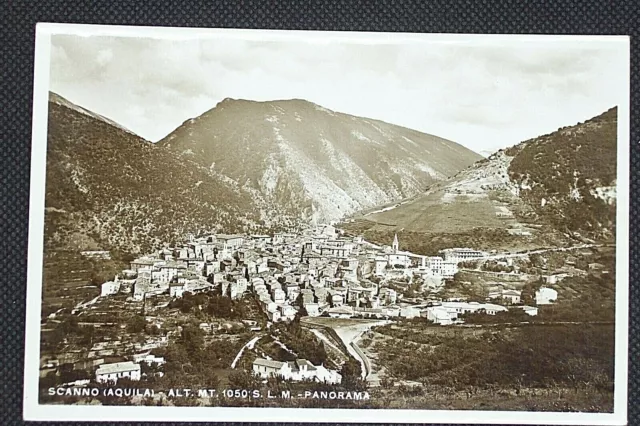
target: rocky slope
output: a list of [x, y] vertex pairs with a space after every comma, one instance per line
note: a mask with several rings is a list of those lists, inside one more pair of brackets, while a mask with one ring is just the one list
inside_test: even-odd
[[191, 160], [221, 176], [225, 176], [238, 187], [253, 192], [255, 198], [266, 205], [277, 206], [280, 215], [320, 222], [335, 221], [356, 211], [417, 194], [433, 183], [445, 179], [479, 159], [479, 155], [451, 141], [382, 122], [334, 112], [304, 100], [292, 100], [265, 102], [225, 99], [214, 108], [196, 118], [186, 121], [158, 144], [169, 149], [183, 158]]
[[[354, 217], [348, 228], [376, 236], [383, 242], [399, 230], [445, 240], [452, 244], [478, 244], [487, 248], [522, 247], [549, 243], [560, 238], [610, 240], [615, 233], [615, 203], [617, 128], [617, 109], [614, 108], [595, 118], [522, 143], [506, 150], [502, 150], [458, 173], [446, 181], [432, 185], [426, 192], [412, 198], [364, 212]], [[474, 235], [483, 237], [474, 240]]]
[[183, 237], [187, 234], [219, 229], [229, 232], [255, 229], [262, 225], [260, 209], [253, 200], [251, 194], [210, 173], [208, 169], [186, 158], [176, 158], [173, 153], [142, 139], [101, 116], [81, 108], [52, 93], [49, 104], [45, 233], [45, 242], [49, 248], [88, 249], [92, 248], [117, 249], [128, 252], [146, 251], [151, 247]]

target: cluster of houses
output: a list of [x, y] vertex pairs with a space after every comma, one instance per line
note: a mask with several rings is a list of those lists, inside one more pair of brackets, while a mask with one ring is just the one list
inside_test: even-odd
[[[533, 306], [520, 305], [520, 291], [514, 290], [505, 290], [497, 296], [510, 301], [508, 306], [491, 303], [469, 302], [457, 299], [440, 302], [428, 302], [424, 304], [408, 305], [402, 307], [398, 306], [387, 306], [371, 308], [359, 307], [354, 307], [346, 305], [328, 309], [329, 316], [335, 318], [383, 318], [387, 319], [394, 318], [408, 318], [423, 317], [435, 323], [442, 325], [449, 325], [462, 322], [461, 315], [469, 313], [482, 313], [488, 315], [495, 315], [499, 312], [506, 312], [510, 309], [519, 309], [524, 311], [527, 315], [534, 316], [538, 314], [538, 308]], [[537, 305], [552, 304], [557, 296], [557, 291], [547, 288], [541, 288], [536, 294]]]
[[374, 283], [389, 279], [418, 276], [429, 276], [441, 279], [450, 278], [457, 272], [457, 265], [460, 261], [479, 258], [487, 253], [465, 248], [444, 250], [441, 256], [423, 256], [400, 250], [397, 234], [391, 246], [381, 247], [368, 243], [360, 237], [346, 238], [332, 226], [322, 225], [299, 234], [279, 233], [272, 235], [231, 235], [221, 234], [198, 238], [190, 238], [188, 242], [177, 247], [163, 249], [132, 261], [129, 267], [113, 280], [102, 284], [101, 295], [106, 296], [123, 293], [138, 301], [161, 294], [168, 294], [173, 298], [181, 297], [185, 292], [196, 293], [218, 287], [223, 294], [235, 299], [249, 292], [255, 294], [270, 321], [292, 321], [300, 307], [304, 307], [308, 316], [317, 316], [326, 311], [330, 315], [337, 315], [342, 305], [349, 305], [364, 315], [397, 316], [403, 312], [394, 306], [397, 301], [397, 291]]
[[380, 277], [387, 276], [394, 273], [399, 273], [407, 276], [416, 275], [422, 276], [427, 275], [439, 277], [446, 279], [451, 278], [457, 273], [459, 262], [487, 257], [487, 253], [469, 248], [456, 248], [446, 249], [441, 251], [441, 256], [429, 256], [419, 255], [406, 251], [399, 250], [399, 241], [396, 233], [390, 249], [384, 250], [375, 257], [375, 270], [374, 275]]
[[272, 377], [278, 377], [284, 380], [299, 381], [309, 380], [310, 381], [323, 382], [329, 384], [340, 384], [342, 377], [337, 371], [328, 369], [322, 365], [315, 365], [304, 359], [298, 359], [294, 361], [284, 362], [277, 361], [260, 358], [257, 358], [252, 365], [252, 370], [255, 375], [265, 379]]
[[[423, 316], [434, 323], [442, 325], [450, 325], [456, 323], [462, 322], [460, 318], [462, 315], [470, 313], [482, 313], [488, 315], [495, 315], [500, 312], [506, 312], [510, 309], [505, 306], [489, 303], [470, 302], [462, 301], [444, 301], [446, 302], [431, 303], [423, 312]], [[518, 305], [510, 307], [512, 309], [522, 309], [526, 315], [535, 316], [538, 314], [538, 308], [532, 306]]]
[[[499, 289], [501, 290], [491, 291], [487, 298], [491, 300], [500, 299], [510, 305], [516, 305], [521, 303], [521, 299], [522, 291], [513, 289]], [[546, 287], [542, 287], [535, 292], [535, 297], [536, 305], [546, 305], [554, 303], [557, 299], [558, 295], [557, 291], [551, 288]]]
[[[171, 298], [181, 298], [186, 292], [195, 293], [215, 288], [234, 300], [250, 292], [258, 301], [270, 322], [293, 320], [302, 307], [308, 316], [326, 315], [338, 318], [364, 317], [371, 318], [410, 318], [422, 316], [441, 325], [460, 323], [460, 315], [471, 312], [480, 312], [491, 315], [508, 310], [505, 306], [491, 303], [491, 298], [506, 301], [530, 315], [537, 315], [537, 307], [519, 306], [521, 294], [518, 290], [501, 290], [490, 294], [488, 303], [448, 301], [418, 305], [400, 304], [398, 292], [384, 283], [396, 279], [426, 277], [442, 281], [455, 275], [460, 262], [485, 258], [487, 253], [467, 248], [454, 248], [441, 251], [441, 256], [423, 256], [400, 250], [397, 234], [390, 246], [378, 246], [365, 241], [361, 237], [347, 238], [332, 226], [322, 225], [299, 234], [279, 233], [272, 235], [231, 235], [221, 234], [189, 239], [186, 243], [136, 259], [112, 281], [102, 284], [101, 295], [106, 297], [122, 293], [137, 301], [168, 293]], [[289, 380], [314, 380], [329, 383], [340, 383], [340, 374], [304, 360], [282, 362], [258, 358], [253, 364], [253, 372], [263, 378], [276, 376]], [[132, 380], [140, 380], [140, 362], [162, 364], [163, 360], [142, 358], [131, 361], [100, 365], [95, 375], [98, 382], [113, 381], [126, 377]], [[558, 296], [554, 289], [542, 288], [536, 294], [537, 304], [552, 303]]]
[[[125, 292], [138, 301], [167, 291], [172, 298], [181, 297], [186, 292], [195, 293], [218, 287], [223, 294], [235, 299], [249, 292], [255, 295], [268, 319], [273, 322], [293, 320], [301, 307], [311, 316], [328, 315], [332, 317], [373, 317], [380, 318], [430, 316], [444, 324], [455, 321], [450, 308], [446, 316], [442, 308], [431, 307], [432, 314], [420, 307], [398, 305], [398, 294], [394, 289], [378, 284], [387, 280], [427, 276], [441, 280], [455, 276], [460, 262], [485, 258], [488, 253], [468, 248], [454, 248], [442, 250], [439, 256], [423, 256], [400, 250], [397, 234], [390, 246], [381, 247], [364, 241], [361, 237], [347, 238], [330, 225], [322, 225], [299, 234], [279, 233], [272, 235], [213, 235], [197, 239], [193, 238], [181, 246], [161, 250], [153, 254], [132, 261], [130, 267], [114, 280], [102, 285], [102, 296]], [[514, 305], [520, 304], [521, 293], [517, 290], [501, 290], [489, 294], [489, 299], [500, 299]], [[536, 294], [536, 300], [539, 305], [553, 302], [558, 296], [554, 289], [542, 288]], [[471, 305], [463, 311], [480, 311], [490, 314], [507, 308], [496, 304], [480, 307]], [[523, 308], [532, 316], [535, 310]]]

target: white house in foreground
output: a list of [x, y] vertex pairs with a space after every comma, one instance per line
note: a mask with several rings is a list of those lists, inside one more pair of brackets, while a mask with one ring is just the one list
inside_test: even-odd
[[557, 299], [558, 293], [557, 291], [550, 288], [542, 287], [535, 293], [536, 305], [545, 305], [554, 303]]
[[507, 311], [508, 309], [503, 306], [489, 303], [467, 302], [440, 302], [442, 303], [426, 308], [426, 315], [427, 319], [441, 325], [448, 325], [457, 321], [459, 316], [468, 313], [481, 312], [488, 315], [494, 315], [498, 312]]
[[311, 380], [333, 384], [341, 383], [341, 375], [334, 370], [330, 370], [321, 365], [316, 366], [307, 360], [303, 359], [299, 359], [295, 361], [283, 362], [257, 358], [253, 363], [252, 372], [262, 378], [275, 377], [280, 377], [285, 380], [299, 381], [304, 380]]
[[141, 376], [141, 372], [140, 365], [131, 361], [123, 362], [100, 365], [96, 372], [96, 381], [102, 383], [111, 381], [116, 383], [118, 379], [127, 378], [136, 381], [140, 380]]
[[110, 281], [106, 282], [101, 285], [101, 295], [102, 297], [116, 294], [120, 291], [121, 284], [116, 277], [115, 281]]
[[426, 309], [426, 317], [428, 320], [441, 325], [451, 325], [458, 316], [449, 312], [444, 308], [440, 306], [434, 306]]
[[146, 351], [145, 353], [135, 354], [132, 356], [134, 363], [139, 363], [144, 362], [148, 365], [162, 365], [166, 363], [165, 359], [162, 357], [155, 356]]

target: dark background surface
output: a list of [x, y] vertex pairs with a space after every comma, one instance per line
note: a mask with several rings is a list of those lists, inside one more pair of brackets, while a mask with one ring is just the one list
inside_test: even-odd
[[640, 424], [637, 366], [634, 360], [638, 358], [640, 345], [635, 335], [640, 328], [637, 317], [638, 292], [635, 286], [638, 277], [637, 252], [638, 243], [636, 195], [638, 191], [637, 168], [640, 162], [640, 148], [638, 144], [638, 44], [640, 8], [636, 1], [495, 1], [391, 1], [322, 1], [260, 2], [255, 0], [222, 2], [188, 1], [36, 1], [2, 1], [0, 12], [3, 21], [0, 30], [0, 103], [1, 180], [0, 225], [0, 271], [2, 302], [0, 306], [0, 351], [2, 355], [0, 366], [0, 425], [22, 424], [22, 387], [27, 251], [34, 39], [36, 22], [167, 26], [403, 32], [535, 34], [598, 34], [631, 35], [631, 157], [630, 272], [629, 425]]

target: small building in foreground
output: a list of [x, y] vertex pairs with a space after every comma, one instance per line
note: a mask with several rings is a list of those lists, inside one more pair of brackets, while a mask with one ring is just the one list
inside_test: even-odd
[[535, 294], [536, 304], [539, 305], [545, 305], [554, 303], [557, 299], [558, 295], [557, 291], [553, 289], [545, 287], [541, 287]]
[[125, 378], [136, 381], [140, 380], [141, 376], [141, 370], [140, 365], [131, 361], [123, 362], [100, 365], [96, 371], [96, 381], [100, 383], [112, 382], [116, 382], [120, 379]]
[[254, 374], [264, 379], [271, 377], [279, 377], [285, 380], [297, 381], [310, 380], [332, 384], [336, 384], [341, 382], [341, 376], [338, 372], [328, 369], [321, 365], [317, 366], [304, 359], [298, 359], [294, 361], [284, 362], [258, 358], [253, 362], [252, 369]]
[[116, 280], [114, 281], [110, 281], [106, 282], [101, 285], [101, 296], [107, 296], [117, 294], [119, 291], [121, 286], [120, 282]]

